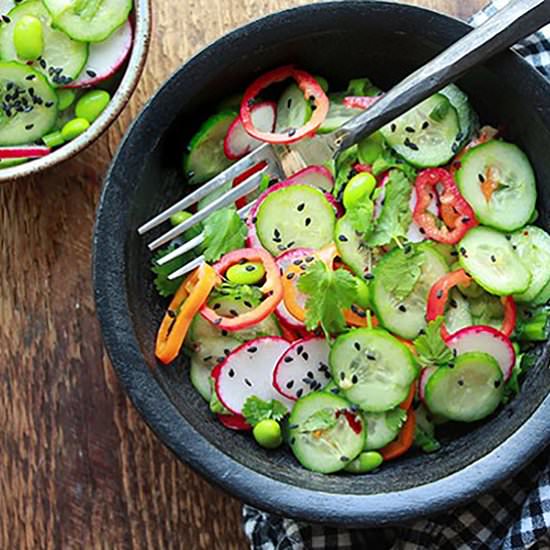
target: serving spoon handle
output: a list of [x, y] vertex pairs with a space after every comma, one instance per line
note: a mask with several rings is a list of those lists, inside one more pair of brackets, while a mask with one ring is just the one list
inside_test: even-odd
[[333, 150], [341, 151], [356, 143], [362, 138], [373, 133], [458, 78], [467, 71], [541, 28], [550, 21], [550, 0], [515, 0], [499, 12], [399, 83], [375, 103], [362, 113], [355, 117], [330, 136], [333, 141]]

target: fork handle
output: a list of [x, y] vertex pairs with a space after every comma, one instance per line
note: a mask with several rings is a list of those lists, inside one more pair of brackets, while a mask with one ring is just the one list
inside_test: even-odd
[[550, 21], [550, 0], [516, 0], [419, 69], [398, 84], [364, 112], [355, 117], [334, 133], [334, 149], [341, 151], [358, 142], [361, 138], [371, 134], [455, 80], [471, 68], [481, 63], [542, 27]]

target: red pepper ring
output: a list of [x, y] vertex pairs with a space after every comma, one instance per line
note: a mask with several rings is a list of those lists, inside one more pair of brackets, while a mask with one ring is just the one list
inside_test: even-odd
[[[460, 193], [451, 174], [443, 168], [434, 168], [422, 171], [417, 177], [415, 183], [417, 200], [413, 215], [413, 220], [429, 238], [435, 241], [447, 244], [455, 244], [459, 242], [468, 230], [478, 224], [473, 210]], [[434, 193], [438, 194], [442, 212], [451, 210], [456, 214], [456, 218], [452, 220], [452, 228], [447, 227], [443, 222], [440, 228], [436, 222], [436, 216], [427, 210], [432, 202]], [[437, 185], [443, 185], [443, 193], [437, 191]], [[448, 216], [444, 216], [450, 221]]]
[[[245, 91], [240, 108], [240, 117], [244, 128], [248, 134], [257, 139], [265, 142], [279, 144], [290, 144], [314, 133], [324, 121], [328, 113], [329, 107], [329, 100], [325, 93], [313, 76], [306, 72], [298, 69], [291, 65], [287, 65], [268, 72], [256, 79]], [[262, 132], [255, 127], [252, 120], [251, 110], [255, 100], [264, 89], [273, 84], [283, 81], [289, 78], [293, 78], [304, 95], [305, 99], [312, 102], [313, 113], [309, 121], [300, 128], [291, 128], [284, 133]]]
[[[473, 279], [462, 268], [453, 272], [446, 274], [435, 282], [430, 291], [428, 299], [426, 320], [432, 321], [444, 315], [449, 293], [452, 288], [458, 285], [468, 286]], [[516, 305], [511, 295], [500, 298], [504, 308], [504, 318], [500, 332], [509, 337], [515, 329], [516, 319]], [[441, 327], [441, 336], [445, 340], [450, 336], [444, 322]]]
[[263, 249], [246, 248], [233, 251], [223, 256], [213, 267], [219, 276], [223, 277], [230, 267], [241, 262], [261, 262], [265, 270], [265, 281], [260, 289], [265, 299], [253, 310], [234, 317], [222, 317], [206, 304], [201, 308], [200, 313], [205, 319], [220, 329], [230, 331], [241, 330], [255, 325], [263, 320], [272, 313], [283, 297], [283, 290], [278, 267], [271, 255]]

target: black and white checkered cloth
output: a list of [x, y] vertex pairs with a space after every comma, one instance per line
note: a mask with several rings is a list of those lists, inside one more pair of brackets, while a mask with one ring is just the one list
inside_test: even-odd
[[[248, 506], [243, 507], [243, 522], [245, 532], [254, 550], [489, 550], [550, 550], [550, 453], [547, 449], [517, 476], [468, 506], [397, 528], [358, 530], [347, 530], [307, 524], [269, 514]], [[550, 80], [550, 25], [517, 44], [514, 48]], [[472, 24], [477, 25], [503, 7], [510, 0], [496, 0], [472, 18]]]

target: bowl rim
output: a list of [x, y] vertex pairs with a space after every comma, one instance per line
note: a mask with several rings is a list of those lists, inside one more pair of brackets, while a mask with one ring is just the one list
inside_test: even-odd
[[[106, 348], [120, 381], [142, 418], [164, 444], [181, 460], [207, 479], [243, 501], [266, 511], [307, 521], [347, 527], [371, 527], [398, 523], [441, 512], [470, 501], [521, 469], [550, 442], [550, 424], [546, 420], [550, 414], [549, 394], [521, 427], [497, 447], [464, 468], [438, 480], [405, 490], [367, 495], [352, 495], [323, 492], [290, 485], [264, 475], [231, 458], [206, 440], [180, 413], [151, 372], [141, 352], [132, 325], [125, 289], [126, 274], [124, 270], [126, 247], [117, 243], [117, 233], [128, 230], [121, 223], [121, 214], [128, 206], [128, 195], [113, 183], [115, 168], [129, 142], [132, 132], [139, 126], [144, 113], [162, 94], [165, 89], [175, 85], [176, 75], [185, 68], [198, 62], [207, 53], [211, 55], [229, 38], [234, 39], [270, 18], [275, 18], [306, 10], [370, 3], [424, 12], [427, 17], [451, 20], [461, 26], [465, 33], [471, 27], [462, 21], [426, 8], [389, 1], [369, 0], [343, 0], [296, 7], [280, 11], [255, 20], [224, 35], [195, 55], [173, 73], [156, 92], [133, 122], [119, 146], [106, 178], [98, 208], [93, 240], [93, 276], [96, 307]], [[514, 52], [510, 52], [518, 62], [524, 63], [536, 76], [537, 71]], [[541, 86], [550, 86], [540, 74]]]
[[124, 75], [108, 106], [94, 122], [88, 131], [44, 157], [31, 160], [17, 166], [0, 169], [0, 184], [9, 182], [35, 174], [52, 167], [73, 157], [93, 143], [113, 124], [127, 104], [138, 84], [145, 65], [150, 43], [152, 31], [152, 0], [134, 0], [135, 21], [132, 48]]

